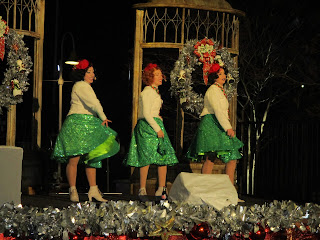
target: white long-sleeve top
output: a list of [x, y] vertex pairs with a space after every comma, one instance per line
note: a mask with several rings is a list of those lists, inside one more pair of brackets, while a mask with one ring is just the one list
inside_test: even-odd
[[104, 112], [99, 100], [98, 100], [94, 91], [90, 84], [84, 81], [80, 81], [75, 83], [72, 89], [71, 98], [71, 106], [68, 115], [75, 114], [86, 114], [93, 115], [100, 118], [103, 122], [107, 118]]
[[201, 117], [208, 114], [215, 114], [216, 117], [220, 124], [226, 132], [228, 129], [232, 129], [232, 127], [229, 120], [228, 112], [229, 104], [227, 99], [220, 88], [219, 87], [215, 85], [211, 85], [206, 92], [204, 98], [204, 107], [202, 112], [199, 117]]
[[154, 130], [156, 132], [160, 131], [161, 129], [160, 127], [154, 119], [154, 117], [160, 118], [160, 110], [163, 102], [160, 95], [150, 86], [146, 86], [141, 93], [139, 97], [139, 104], [138, 119], [142, 119], [144, 118]]

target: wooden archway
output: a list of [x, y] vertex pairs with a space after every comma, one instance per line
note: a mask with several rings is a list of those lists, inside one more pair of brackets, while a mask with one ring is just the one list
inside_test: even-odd
[[[206, 35], [206, 37], [219, 40], [222, 45], [235, 55], [235, 64], [237, 66], [239, 50], [239, 21], [238, 16], [244, 16], [243, 12], [232, 8], [226, 1], [222, 0], [217, 1], [207, 0], [151, 0], [147, 3], [136, 4], [133, 6], [136, 10], [136, 18], [135, 41], [134, 47], [133, 86], [132, 124], [132, 130], [137, 123], [138, 111], [138, 99], [142, 84], [141, 79], [143, 54], [143, 50], [147, 48], [175, 48], [182, 49], [186, 41], [191, 39], [198, 38], [201, 33]], [[230, 109], [232, 125], [236, 126], [236, 96], [230, 102], [231, 109]], [[175, 37], [168, 37], [169, 34], [166, 30], [171, 24], [175, 31], [170, 33]], [[158, 31], [163, 31], [160, 35]], [[157, 30], [162, 26], [161, 30]]]

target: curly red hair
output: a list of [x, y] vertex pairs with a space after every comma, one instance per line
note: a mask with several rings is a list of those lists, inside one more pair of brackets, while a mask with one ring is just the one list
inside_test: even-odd
[[[162, 73], [162, 69], [158, 66], [155, 64], [154, 63], [154, 67], [150, 68], [151, 67], [147, 67], [151, 64], [149, 64], [145, 69], [142, 74], [142, 80], [145, 85], [149, 86], [153, 83], [154, 73], [156, 70], [160, 70]], [[163, 79], [165, 79], [165, 77], [163, 74]]]

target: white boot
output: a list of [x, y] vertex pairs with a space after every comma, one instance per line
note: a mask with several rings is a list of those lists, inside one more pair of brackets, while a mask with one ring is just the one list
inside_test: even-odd
[[71, 187], [69, 188], [69, 192], [70, 200], [73, 202], [79, 202], [79, 198], [78, 193], [76, 187]]
[[95, 186], [90, 186], [90, 188], [88, 194], [89, 201], [92, 201], [92, 197], [93, 198], [98, 201], [102, 202], [106, 202], [109, 200], [104, 199], [103, 196], [102, 192], [99, 189], [97, 185]]

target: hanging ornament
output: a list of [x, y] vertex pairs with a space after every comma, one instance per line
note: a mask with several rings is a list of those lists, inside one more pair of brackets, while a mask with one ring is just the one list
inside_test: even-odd
[[186, 74], [185, 70], [180, 70], [178, 81], [181, 82], [185, 82], [186, 78]]
[[11, 85], [13, 92], [13, 96], [15, 97], [19, 95], [23, 95], [22, 91], [19, 85], [19, 80], [15, 79], [11, 81]]
[[16, 62], [19, 69], [19, 72], [24, 71], [27, 69], [25, 68], [23, 63], [21, 59], [17, 60]]
[[190, 233], [193, 238], [197, 240], [201, 240], [207, 238], [209, 238], [210, 230], [209, 225], [207, 223], [203, 222], [202, 223], [195, 225], [192, 229]]

